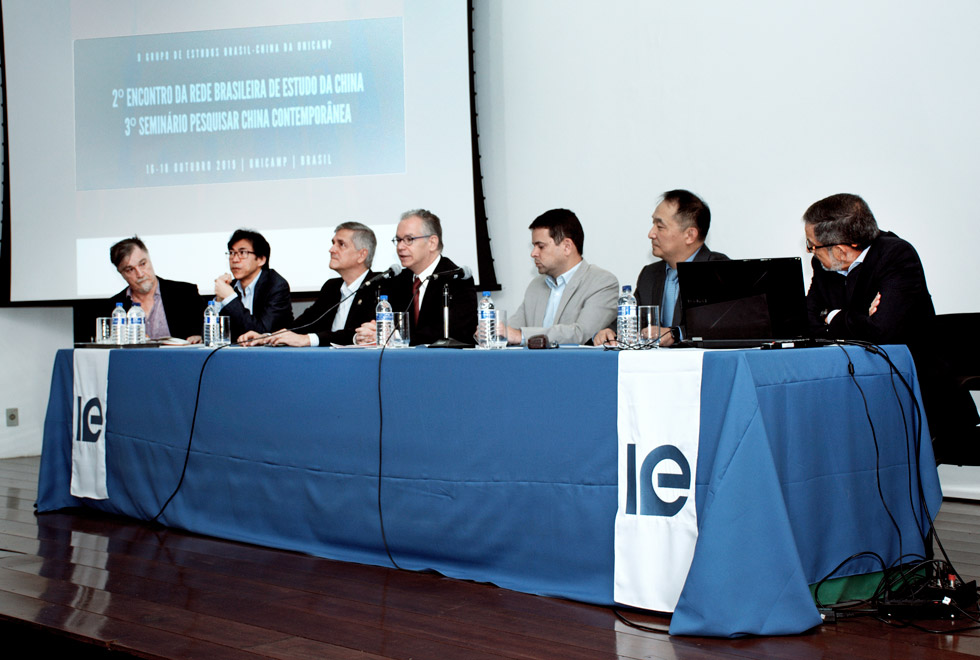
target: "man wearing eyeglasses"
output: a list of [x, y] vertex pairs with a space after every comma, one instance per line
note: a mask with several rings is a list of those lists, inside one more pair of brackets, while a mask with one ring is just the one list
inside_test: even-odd
[[[443, 338], [444, 287], [448, 286], [449, 299], [449, 334], [451, 338], [471, 344], [476, 328], [476, 296], [472, 277], [464, 278], [458, 277], [460, 269], [455, 263], [442, 255], [443, 246], [441, 222], [435, 214], [423, 209], [403, 212], [393, 240], [399, 260], [404, 269], [401, 274], [383, 285], [381, 292], [388, 295], [394, 311], [409, 311], [411, 345], [428, 344]], [[374, 320], [359, 327], [354, 340], [357, 344], [373, 343], [376, 338]]]
[[159, 339], [170, 337], [185, 339], [191, 343], [200, 343], [205, 303], [201, 297], [195, 284], [169, 280], [156, 276], [148, 251], [142, 240], [135, 236], [118, 242], [110, 248], [110, 260], [129, 286], [110, 300], [111, 308], [118, 302], [122, 302], [127, 311], [132, 302], [139, 302], [146, 314], [146, 331], [148, 339]]
[[890, 232], [881, 232], [869, 207], [860, 196], [849, 194], [836, 194], [814, 203], [804, 214], [806, 249], [812, 256], [813, 278], [806, 298], [810, 325], [818, 335], [883, 343], [904, 343], [912, 345], [923, 339], [922, 328], [936, 316], [920, 259], [912, 245]]
[[226, 273], [215, 279], [215, 300], [220, 314], [231, 318], [231, 336], [236, 340], [249, 331], [263, 333], [288, 326], [293, 320], [289, 285], [277, 272], [269, 267], [271, 248], [267, 240], [259, 233], [253, 230], [239, 229], [234, 232], [228, 242], [228, 256], [231, 273]]
[[961, 442], [970, 437], [977, 437], [977, 410], [968, 393], [956, 386], [944, 356], [939, 352], [932, 329], [935, 313], [919, 256], [913, 246], [893, 233], [881, 231], [868, 205], [861, 197], [851, 194], [836, 194], [814, 203], [804, 214], [806, 249], [812, 256], [813, 278], [806, 298], [810, 324], [817, 336], [868, 341], [875, 344], [907, 344], [915, 362], [926, 415], [934, 441], [934, 450], [938, 459], [943, 460], [943, 454], [962, 452]]

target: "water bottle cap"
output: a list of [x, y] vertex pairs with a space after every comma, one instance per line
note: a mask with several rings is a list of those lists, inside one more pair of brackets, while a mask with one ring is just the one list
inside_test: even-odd
[[123, 303], [121, 302], [117, 302], [115, 303], [116, 307], [122, 307], [123, 305]]
[[623, 288], [623, 292], [631, 292], [632, 288], [631, 285], [624, 285]]
[[483, 291], [482, 294], [483, 297], [490, 297], [491, 293], [488, 291]]
[[387, 295], [381, 295], [380, 298], [380, 300], [385, 301], [387, 301], [388, 297]]
[[133, 302], [133, 306], [136, 307], [141, 307], [141, 303], [137, 302]]
[[216, 304], [214, 300], [212, 300], [208, 302], [208, 306], [210, 307], [214, 307]]

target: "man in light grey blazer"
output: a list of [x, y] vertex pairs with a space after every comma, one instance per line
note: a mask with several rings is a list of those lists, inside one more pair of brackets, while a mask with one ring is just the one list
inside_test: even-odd
[[530, 336], [545, 334], [551, 342], [583, 344], [591, 340], [592, 336], [615, 319], [619, 288], [617, 278], [611, 273], [583, 260], [584, 230], [573, 212], [566, 209], [553, 209], [536, 218], [529, 227], [532, 232], [532, 257], [540, 275], [532, 280], [525, 293], [524, 301], [510, 320], [511, 327], [507, 328], [508, 344], [524, 344]]

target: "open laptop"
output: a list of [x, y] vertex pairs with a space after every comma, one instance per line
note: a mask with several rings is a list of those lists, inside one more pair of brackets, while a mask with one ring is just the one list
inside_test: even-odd
[[721, 261], [683, 262], [677, 265], [684, 314], [685, 336], [679, 345], [707, 348], [788, 347], [817, 345], [810, 337], [806, 309], [802, 263], [799, 257]]

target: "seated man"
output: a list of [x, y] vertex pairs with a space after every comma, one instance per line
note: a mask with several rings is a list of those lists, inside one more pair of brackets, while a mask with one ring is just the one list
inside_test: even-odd
[[276, 271], [269, 268], [270, 245], [262, 235], [252, 230], [239, 229], [234, 232], [228, 242], [228, 255], [231, 274], [224, 274], [215, 279], [215, 300], [220, 314], [231, 318], [231, 338], [239, 338], [250, 330], [262, 333], [288, 326], [293, 320], [289, 285]]
[[[381, 293], [387, 295], [394, 311], [408, 311], [410, 315], [410, 339], [412, 345], [428, 344], [443, 338], [444, 287], [448, 286], [450, 299], [449, 312], [449, 334], [451, 338], [467, 343], [472, 343], [476, 325], [477, 302], [472, 277], [457, 277], [462, 269], [442, 254], [443, 247], [441, 223], [438, 217], [424, 209], [403, 212], [393, 240], [399, 260], [404, 269], [401, 274], [382, 285]], [[358, 344], [374, 343], [376, 339], [375, 321], [371, 320], [357, 329], [355, 340]]]
[[[704, 244], [710, 225], [710, 210], [706, 203], [696, 195], [686, 190], [673, 190], [664, 193], [652, 216], [652, 227], [648, 233], [653, 255], [662, 259], [646, 266], [640, 272], [634, 294], [638, 305], [659, 305], [662, 329], [660, 343], [664, 348], [683, 336], [683, 311], [676, 266], [680, 262], [728, 260], [727, 255], [713, 252]], [[615, 342], [616, 328], [615, 318], [611, 325], [597, 333], [594, 339], [595, 346]]]
[[810, 205], [804, 216], [807, 253], [812, 254], [813, 277], [807, 296], [807, 309], [811, 328], [820, 336], [864, 340], [876, 343], [905, 343], [911, 346], [923, 336], [921, 324], [931, 323], [935, 313], [919, 257], [912, 246], [892, 233], [880, 231], [873, 215], [864, 200], [856, 195], [837, 194]]
[[346, 222], [337, 226], [329, 252], [330, 258], [329, 267], [341, 275], [325, 282], [316, 301], [293, 324], [295, 330], [282, 330], [271, 335], [263, 335], [253, 330], [244, 334], [243, 339], [251, 345], [328, 346], [332, 343], [352, 345], [355, 329], [374, 318], [376, 303], [376, 288], [361, 286], [375, 274], [370, 269], [376, 247], [376, 237], [371, 229], [359, 222]]
[[576, 214], [566, 209], [553, 209], [539, 216], [529, 226], [532, 232], [532, 250], [530, 255], [539, 273], [527, 287], [523, 302], [510, 320], [512, 326], [506, 329], [509, 344], [523, 344], [531, 336], [545, 334], [551, 342], [562, 344], [585, 344], [598, 330], [615, 321], [619, 283], [613, 274], [587, 262], [582, 257], [584, 246], [584, 232]]
[[117, 302], [123, 302], [127, 311], [132, 302], [139, 302], [146, 315], [146, 333], [148, 339], [160, 339], [170, 337], [185, 339], [191, 343], [200, 343], [202, 339], [203, 313], [206, 305], [195, 284], [168, 280], [156, 276], [151, 260], [145, 245], [137, 236], [116, 242], [110, 249], [110, 260], [129, 286], [109, 300], [113, 308]]
[[959, 451], [944, 442], [974, 428], [978, 421], [976, 408], [967, 392], [956, 388], [947, 365], [936, 347], [931, 327], [936, 316], [920, 259], [914, 247], [893, 233], [881, 231], [869, 207], [861, 197], [851, 194], [836, 194], [814, 203], [804, 214], [806, 249], [812, 256], [813, 277], [807, 296], [807, 308], [810, 325], [816, 336], [867, 341], [875, 344], [906, 343], [916, 363], [926, 415], [935, 443], [936, 454]]

